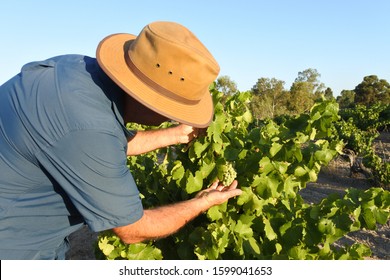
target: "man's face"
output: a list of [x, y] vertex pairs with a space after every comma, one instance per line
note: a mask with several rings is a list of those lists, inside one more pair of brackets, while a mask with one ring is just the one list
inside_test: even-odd
[[125, 114], [125, 122], [133, 122], [145, 125], [157, 126], [164, 122], [168, 121], [170, 120], [166, 117], [150, 109], [128, 95], [127, 95], [126, 99]]

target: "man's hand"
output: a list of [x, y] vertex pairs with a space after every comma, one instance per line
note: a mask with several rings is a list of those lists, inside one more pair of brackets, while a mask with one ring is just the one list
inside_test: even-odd
[[225, 186], [219, 183], [219, 181], [214, 182], [209, 188], [201, 191], [196, 195], [196, 198], [203, 198], [207, 201], [208, 205], [208, 208], [212, 207], [212, 206], [221, 204], [233, 197], [240, 195], [243, 191], [239, 189], [237, 189], [238, 184], [236, 180], [234, 180], [230, 186]]
[[179, 144], [184, 144], [188, 143], [199, 136], [205, 134], [207, 128], [198, 128], [194, 127], [184, 124], [180, 124], [170, 129], [174, 130], [174, 134], [176, 138], [176, 143]]

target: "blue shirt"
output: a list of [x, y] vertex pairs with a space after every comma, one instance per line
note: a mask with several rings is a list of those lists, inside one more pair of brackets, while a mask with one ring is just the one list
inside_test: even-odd
[[53, 259], [63, 257], [67, 247], [66, 237], [86, 223], [94, 232], [133, 223], [142, 217], [143, 210], [138, 190], [126, 163], [127, 136], [131, 136], [124, 125], [122, 116], [124, 92], [109, 79], [97, 64], [96, 59], [77, 55], [65, 55], [25, 65], [19, 74], [0, 87], [0, 259]]

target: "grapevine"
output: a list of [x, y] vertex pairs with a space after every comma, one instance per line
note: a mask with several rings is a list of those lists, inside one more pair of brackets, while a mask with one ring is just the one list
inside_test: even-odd
[[373, 181], [374, 184], [386, 187], [390, 187], [390, 162], [386, 161], [379, 157], [375, 151], [373, 143], [379, 134], [378, 129], [384, 129], [390, 124], [390, 120], [388, 117], [390, 110], [390, 105], [384, 105], [378, 104], [368, 108], [366, 106], [360, 105], [353, 109], [346, 109], [341, 112], [342, 119], [335, 124], [336, 132], [333, 136], [335, 139], [339, 139], [345, 142], [345, 151], [352, 152], [354, 157], [351, 157], [351, 168], [354, 164], [355, 157], [358, 157], [362, 158], [361, 168], [364, 169], [366, 177]]
[[145, 208], [189, 199], [217, 178], [224, 180], [222, 173], [228, 170], [234, 174], [243, 193], [238, 197], [224, 204], [210, 208], [205, 215], [201, 215], [172, 236], [163, 239], [137, 244], [125, 245], [108, 231], [99, 236], [98, 251], [100, 257], [113, 259], [146, 258], [145, 254], [134, 254], [134, 252], [153, 252], [149, 258], [164, 259], [360, 259], [370, 255], [371, 251], [367, 246], [360, 244], [337, 248], [332, 244], [348, 233], [362, 228], [375, 229], [377, 224], [385, 224], [390, 216], [390, 193], [380, 188], [365, 190], [348, 189], [344, 196], [331, 195], [317, 204], [306, 204], [299, 193], [310, 182], [316, 181], [321, 168], [342, 152], [344, 147], [343, 140], [331, 136], [337, 131], [334, 125], [340, 120], [337, 103], [324, 100], [317, 102], [308, 113], [278, 121], [273, 120], [255, 121], [248, 107], [252, 95], [248, 92], [241, 92], [230, 97], [222, 104], [222, 93], [213, 90], [215, 109], [214, 119], [205, 136], [200, 137], [189, 146], [175, 146], [135, 157], [130, 157], [128, 163], [140, 190]]

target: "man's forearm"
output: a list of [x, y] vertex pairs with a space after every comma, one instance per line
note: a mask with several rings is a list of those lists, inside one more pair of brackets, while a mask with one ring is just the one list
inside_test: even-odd
[[151, 151], [159, 148], [166, 147], [171, 145], [188, 143], [200, 133], [201, 129], [196, 128], [183, 124], [179, 124], [179, 125], [163, 129], [150, 130], [144, 131], [138, 131], [134, 137], [128, 141], [127, 155], [130, 156], [137, 155]]
[[119, 236], [124, 243], [136, 243], [145, 240], [163, 238], [176, 232], [187, 223], [208, 209], [210, 206], [206, 198], [200, 197], [178, 203], [144, 211], [143, 217], [135, 223], [126, 226], [120, 227], [114, 229], [115, 234]]
[[159, 148], [166, 147], [170, 145], [177, 144], [174, 138], [170, 132], [170, 128], [166, 128], [168, 129], [164, 129], [141, 131], [137, 131], [136, 135], [128, 142], [127, 155], [130, 156], [142, 154]]
[[187, 223], [211, 207], [223, 203], [233, 197], [240, 195], [243, 192], [237, 188], [237, 182], [236, 180], [229, 186], [224, 186], [218, 183], [220, 182], [215, 182], [208, 188], [198, 193], [195, 198], [185, 201], [149, 210], [145, 210], [142, 218], [133, 224], [115, 228], [113, 230], [121, 239], [124, 243], [135, 243], [140, 241], [160, 238], [165, 237], [176, 232]]

